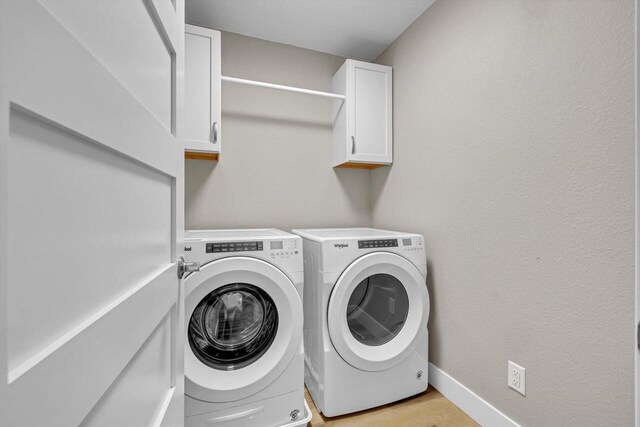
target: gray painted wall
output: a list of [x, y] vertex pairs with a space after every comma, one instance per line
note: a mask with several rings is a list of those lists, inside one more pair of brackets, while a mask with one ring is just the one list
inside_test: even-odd
[[[223, 82], [222, 97], [222, 153], [220, 162], [187, 160], [186, 165], [185, 222], [187, 228], [234, 228], [273, 227], [289, 230], [296, 227], [321, 227], [362, 226], [370, 223], [369, 171], [331, 169], [332, 120], [330, 99]], [[222, 32], [222, 71], [223, 75], [326, 91], [331, 91], [331, 77], [344, 62], [343, 58], [290, 46]]]
[[[432, 300], [430, 360], [518, 422], [532, 426], [633, 426], [634, 264], [634, 6], [633, 0], [474, 1], [438, 0], [378, 58], [378, 62], [394, 66], [394, 166], [372, 172], [372, 223], [377, 227], [419, 232], [426, 236], [430, 274], [428, 284]], [[527, 397], [523, 397], [506, 387], [507, 362], [509, 358], [527, 369]]]

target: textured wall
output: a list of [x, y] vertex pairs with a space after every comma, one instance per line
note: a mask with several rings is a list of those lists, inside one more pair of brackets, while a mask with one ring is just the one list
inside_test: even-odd
[[[634, 264], [634, 8], [633, 0], [437, 1], [376, 60], [394, 67], [394, 166], [372, 172], [372, 215], [373, 226], [424, 233], [428, 246], [432, 311], [430, 322], [431, 361], [517, 421], [530, 426], [633, 426]], [[523, 397], [506, 387], [507, 359], [527, 368], [527, 397]]]
[[[370, 223], [369, 171], [351, 170], [335, 170], [331, 168], [332, 130], [330, 99], [228, 83], [223, 83], [222, 110], [222, 154], [219, 163], [186, 160], [186, 205], [185, 220], [187, 228], [230, 228], [275, 227], [287, 230], [304, 227], [366, 226]], [[345, 60], [339, 57], [229, 33], [222, 33], [222, 71], [224, 75], [326, 91], [331, 90], [331, 77]]]

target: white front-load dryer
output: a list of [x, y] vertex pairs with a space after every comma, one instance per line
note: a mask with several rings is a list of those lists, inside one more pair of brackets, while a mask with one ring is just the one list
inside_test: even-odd
[[304, 393], [302, 322], [303, 318], [303, 264], [301, 239], [297, 236], [274, 229], [254, 230], [187, 230], [185, 237], [185, 252], [187, 261], [200, 263], [200, 270], [187, 276], [184, 282], [185, 302], [185, 425], [189, 427], [201, 426], [248, 427], [271, 427], [294, 424], [306, 416]]
[[428, 388], [428, 336], [429, 298], [426, 286], [427, 267], [424, 240], [421, 235], [364, 228], [352, 229], [303, 229], [292, 231], [303, 237], [305, 286], [304, 303], [305, 383], [319, 411], [328, 416], [336, 416], [386, 404], [417, 394]]

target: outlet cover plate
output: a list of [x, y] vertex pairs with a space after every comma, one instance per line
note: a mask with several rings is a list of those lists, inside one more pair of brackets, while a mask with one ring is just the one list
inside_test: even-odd
[[512, 389], [525, 396], [525, 387], [526, 383], [525, 368], [518, 365], [511, 361], [508, 361], [508, 386]]

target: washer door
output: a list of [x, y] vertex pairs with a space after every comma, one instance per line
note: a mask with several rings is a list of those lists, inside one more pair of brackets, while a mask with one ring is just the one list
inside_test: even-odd
[[418, 341], [426, 332], [429, 313], [429, 300], [425, 282], [420, 272], [411, 262], [400, 256], [389, 253], [379, 252], [366, 255], [353, 262], [341, 275], [333, 288], [328, 307], [328, 327], [330, 336], [335, 349], [346, 362], [359, 369], [369, 371], [378, 371], [388, 369], [402, 361], [413, 352]]
[[248, 397], [262, 390], [275, 380], [287, 367], [298, 350], [302, 337], [302, 303], [294, 285], [283, 272], [267, 262], [247, 257], [232, 257], [215, 261], [203, 266], [199, 272], [190, 275], [185, 281], [185, 320], [186, 326], [185, 361], [185, 393], [199, 400], [215, 402], [228, 402]]

